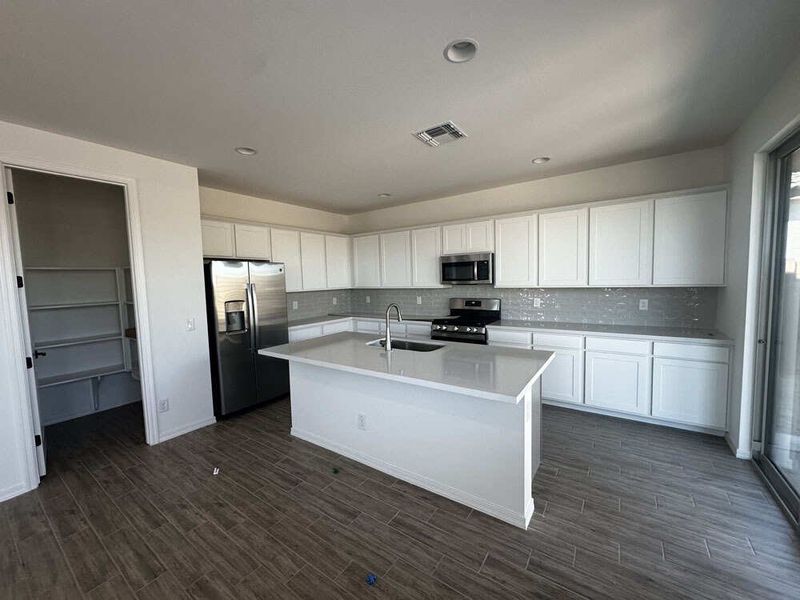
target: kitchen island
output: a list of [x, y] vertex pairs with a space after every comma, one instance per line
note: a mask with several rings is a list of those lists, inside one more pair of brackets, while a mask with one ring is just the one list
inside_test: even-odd
[[388, 353], [376, 343], [376, 335], [345, 332], [328, 336], [259, 350], [259, 354], [289, 360], [293, 435], [519, 527], [526, 528], [533, 513], [532, 479], [539, 465], [541, 453], [541, 406], [539, 378], [554, 356], [551, 352], [459, 343], [425, 342], [436, 348], [419, 351], [395, 349]]

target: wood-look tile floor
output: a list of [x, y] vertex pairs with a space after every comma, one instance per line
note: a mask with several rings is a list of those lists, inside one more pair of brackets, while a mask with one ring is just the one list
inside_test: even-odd
[[[544, 461], [535, 480], [536, 514], [528, 531], [523, 531], [289, 436], [289, 403], [282, 401], [151, 448], [142, 443], [140, 407], [130, 406], [50, 428], [50, 471], [39, 489], [0, 505], [0, 597], [5, 598], [264, 598], [324, 600], [330, 598], [424, 599], [623, 598], [800, 598], [800, 553], [796, 536], [748, 463], [734, 459], [720, 439], [554, 408], [544, 408]], [[378, 575], [374, 588], [365, 583], [367, 572]]]

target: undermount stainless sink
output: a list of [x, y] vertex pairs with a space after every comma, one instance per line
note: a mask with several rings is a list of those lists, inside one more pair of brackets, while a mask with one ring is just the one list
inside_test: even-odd
[[[392, 339], [392, 350], [402, 350], [418, 352], [429, 352], [437, 350], [443, 347], [445, 345], [424, 342], [420, 342], [404, 340], [396, 340]], [[377, 347], [385, 347], [385, 339], [379, 339], [367, 343], [368, 346]]]

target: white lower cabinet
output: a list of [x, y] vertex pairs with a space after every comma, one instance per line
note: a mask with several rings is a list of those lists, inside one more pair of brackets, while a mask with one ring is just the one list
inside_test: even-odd
[[585, 403], [589, 406], [645, 415], [650, 413], [650, 386], [651, 376], [649, 356], [643, 356], [586, 351], [586, 390]]
[[728, 365], [722, 363], [655, 357], [653, 367], [653, 399], [652, 416], [684, 423], [718, 429], [726, 429], [728, 384]]
[[583, 351], [552, 348], [546, 348], [534, 347], [538, 350], [548, 350], [555, 353], [554, 359], [541, 377], [542, 384], [541, 393], [543, 399], [574, 403], [583, 403]]

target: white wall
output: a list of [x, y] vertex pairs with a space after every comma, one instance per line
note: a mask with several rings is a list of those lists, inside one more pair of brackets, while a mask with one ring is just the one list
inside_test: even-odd
[[273, 200], [244, 195], [206, 187], [200, 187], [200, 205], [203, 216], [224, 218], [262, 223], [267, 223], [291, 227], [315, 229], [331, 232], [344, 233], [349, 231], [350, 217], [346, 215], [289, 204]]
[[[729, 235], [727, 265], [727, 287], [720, 290], [718, 309], [718, 328], [734, 338], [736, 344], [732, 368], [731, 409], [729, 419], [729, 441], [741, 456], [749, 456], [751, 451], [753, 388], [752, 370], [756, 333], [754, 328], [758, 271], [756, 267], [759, 259], [761, 204], [764, 200], [765, 172], [765, 153], [777, 146], [797, 125], [800, 118], [800, 57], [787, 70], [780, 80], [768, 92], [756, 108], [735, 133], [728, 145], [731, 180], [731, 193], [729, 203]], [[755, 236], [751, 239], [751, 220]], [[751, 219], [751, 207], [756, 217]]]
[[[159, 435], [162, 439], [210, 422], [213, 418], [203, 283], [199, 196], [196, 169], [177, 164], [26, 127], [0, 122], [0, 161], [19, 164], [50, 164], [54, 170], [90, 172], [97, 174], [134, 180], [138, 193], [152, 353], [157, 398], [169, 398], [170, 411], [158, 414]], [[33, 479], [26, 467], [25, 453], [33, 441], [20, 398], [23, 389], [18, 367], [24, 358], [12, 325], [0, 319], [0, 469], [0, 499], [30, 488]], [[9, 302], [14, 298], [13, 273], [0, 272], [0, 301]], [[2, 255], [9, 247], [8, 240], [2, 240], [0, 251], [0, 271], [4, 271], [6, 263]], [[196, 318], [196, 331], [184, 332], [184, 320], [190, 317]]]
[[628, 163], [560, 176], [526, 182], [352, 215], [351, 232], [362, 232], [485, 216], [586, 202], [607, 200], [722, 184], [727, 182], [725, 147], [711, 148]]

